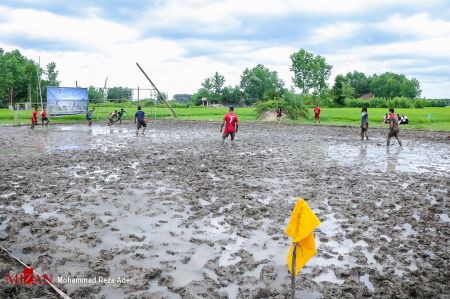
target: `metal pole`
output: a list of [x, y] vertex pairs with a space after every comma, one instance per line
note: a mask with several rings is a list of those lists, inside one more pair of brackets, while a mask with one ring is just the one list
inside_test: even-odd
[[292, 261], [291, 284], [291, 298], [294, 299], [295, 297], [295, 280], [296, 274], [295, 276], [296, 271], [296, 267], [295, 269], [296, 263], [296, 251], [297, 243], [294, 242], [293, 245], [293, 256]]
[[[64, 299], [72, 299], [57, 287], [45, 276], [33, 269], [34, 274], [35, 273], [44, 279], [46, 283], [47, 283]], [[6, 252], [9, 256], [28, 269], [31, 269], [31, 267], [26, 264], [2, 246], [0, 246], [1, 249]]]
[[42, 110], [43, 106], [42, 94], [41, 85], [41, 74], [40, 69], [41, 71], [40, 64], [40, 57], [39, 55], [39, 60], [38, 77], [38, 82], [39, 92], [41, 108]]
[[107, 84], [108, 78], [107, 76], [104, 83], [103, 94], [103, 101], [106, 101], [107, 99], [107, 93], [106, 86]]
[[171, 112], [173, 117], [176, 117], [176, 113], [175, 112], [170, 105], [166, 100], [165, 98], [160, 92], [156, 86], [151, 80], [145, 72], [137, 62], [135, 63], [145, 76], [156, 91], [158, 94], [161, 100], [162, 101], [167, 105]]

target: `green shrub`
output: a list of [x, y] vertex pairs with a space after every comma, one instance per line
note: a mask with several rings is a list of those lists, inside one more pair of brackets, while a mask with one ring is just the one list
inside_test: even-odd
[[275, 111], [279, 103], [281, 106], [283, 111], [286, 111], [286, 103], [284, 100], [280, 99], [275, 99], [273, 100], [269, 100], [262, 102], [257, 102], [257, 104], [255, 106], [256, 111], [259, 118], [264, 112], [269, 111]]
[[333, 101], [332, 97], [328, 96], [325, 96], [320, 99], [320, 104], [319, 102], [320, 107], [333, 107], [335, 106], [334, 99]]
[[417, 108], [422, 108], [426, 107], [428, 103], [427, 103], [428, 101], [424, 99], [422, 99], [418, 98], [413, 101], [413, 104], [416, 109]]
[[419, 99], [425, 101], [426, 107], [445, 107], [449, 105], [450, 105], [450, 100], [429, 100]]
[[308, 111], [303, 99], [304, 97], [295, 94], [290, 92], [286, 92], [283, 96], [284, 99], [286, 104], [285, 105], [285, 110], [287, 115], [292, 119], [297, 119], [300, 117], [308, 118]]
[[375, 97], [366, 101], [369, 103], [367, 107], [374, 108], [388, 108], [388, 104], [385, 98]]
[[412, 99], [404, 97], [396, 97], [388, 101], [388, 105], [389, 107], [400, 108], [414, 108], [414, 103]]
[[359, 108], [364, 106], [370, 108], [387, 108], [388, 104], [384, 98], [376, 98], [368, 99], [368, 100], [357, 98], [359, 99], [351, 98], [346, 98], [344, 102], [346, 108], [347, 107], [354, 107]]
[[279, 98], [262, 102], [258, 102], [255, 107], [258, 117], [260, 117], [264, 112], [269, 111], [273, 111], [275, 112], [278, 105], [281, 105], [283, 112], [288, 115], [289, 118], [294, 119], [298, 119], [299, 117], [303, 117], [307, 118], [308, 117], [306, 104], [304, 104], [303, 97], [299, 95], [294, 94], [290, 92], [286, 92], [283, 94], [283, 98]]
[[[366, 103], [369, 101], [364, 101], [365, 100], [360, 99], [350, 98], [346, 98], [344, 101], [344, 106], [347, 107], [361, 107], [368, 104]], [[363, 101], [365, 102], [363, 104]]]
[[320, 103], [320, 98], [314, 95], [310, 94], [305, 94], [301, 96], [303, 102], [305, 105], [310, 107], [315, 106], [315, 105]]

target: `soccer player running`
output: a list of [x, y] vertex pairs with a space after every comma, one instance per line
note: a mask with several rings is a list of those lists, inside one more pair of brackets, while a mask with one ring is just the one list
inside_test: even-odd
[[225, 125], [225, 129], [222, 136], [222, 145], [224, 144], [225, 140], [230, 134], [231, 138], [231, 144], [234, 145], [235, 134], [237, 133], [238, 129], [238, 118], [236, 114], [234, 112], [234, 108], [235, 107], [231, 106], [228, 113], [224, 116], [221, 126], [220, 131], [222, 134], [222, 130]]
[[136, 136], [140, 135], [139, 134], [140, 128], [143, 127], [142, 134], [143, 135], [144, 135], [146, 127], [147, 126], [145, 116], [145, 112], [141, 110], [141, 106], [138, 106], [138, 110], [135, 114], [135, 123], [137, 126]]
[[38, 109], [36, 106], [34, 110], [32, 113], [31, 124], [31, 128], [34, 129], [34, 126], [37, 125], [38, 119]]
[[46, 122], [45, 125], [48, 126], [49, 122], [49, 120], [47, 116], [46, 110], [44, 107], [41, 113], [41, 116], [42, 126], [44, 126], [44, 122]]
[[320, 124], [320, 114], [321, 110], [319, 106], [317, 104], [314, 109], [315, 119], [315, 124], [318, 121]]
[[387, 138], [387, 146], [391, 145], [390, 144], [390, 140], [393, 136], [394, 137], [397, 139], [400, 146], [401, 148], [402, 144], [401, 141], [399, 137], [399, 121], [397, 116], [395, 115], [394, 110], [395, 109], [391, 108], [389, 110], [390, 113], [388, 119], [389, 126], [389, 130]]
[[115, 121], [120, 123], [118, 124], [121, 125], [124, 112], [125, 114], [126, 112], [122, 107], [121, 110], [117, 113], [118, 119]]

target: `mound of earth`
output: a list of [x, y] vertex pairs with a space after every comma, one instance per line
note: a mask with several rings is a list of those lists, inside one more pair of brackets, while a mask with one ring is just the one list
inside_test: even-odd
[[[269, 111], [265, 111], [259, 118], [259, 120], [264, 121], [277, 121], [277, 113], [275, 112]], [[282, 119], [286, 117], [288, 117], [284, 114], [282, 114]]]

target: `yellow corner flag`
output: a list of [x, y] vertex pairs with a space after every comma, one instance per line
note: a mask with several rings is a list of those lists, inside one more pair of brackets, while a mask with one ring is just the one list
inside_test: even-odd
[[292, 262], [294, 257], [295, 269], [295, 276], [297, 276], [301, 268], [307, 263], [310, 258], [316, 254], [316, 249], [313, 230], [320, 225], [320, 221], [311, 209], [305, 200], [301, 198], [299, 198], [294, 208], [288, 225], [286, 229], [286, 234], [293, 239], [292, 241], [287, 258], [287, 263], [289, 271], [292, 273]]

